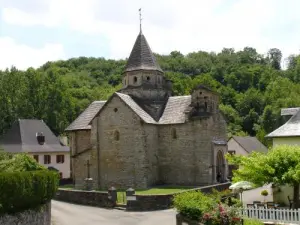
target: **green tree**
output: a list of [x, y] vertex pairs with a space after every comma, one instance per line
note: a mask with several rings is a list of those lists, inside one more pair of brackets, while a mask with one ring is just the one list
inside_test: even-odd
[[281, 68], [281, 64], [282, 54], [280, 50], [276, 48], [273, 48], [269, 50], [268, 53], [269, 62], [271, 66], [272, 67], [277, 70], [280, 70]]
[[234, 164], [239, 165], [239, 169], [234, 172], [233, 182], [239, 181], [246, 180], [254, 183], [259, 186], [272, 183], [278, 185], [283, 185], [287, 184], [293, 186], [293, 194], [294, 208], [299, 208], [299, 204], [300, 170], [300, 147], [298, 146], [278, 145], [269, 150], [268, 153], [253, 152], [248, 156], [233, 156], [227, 155], [229, 161]]

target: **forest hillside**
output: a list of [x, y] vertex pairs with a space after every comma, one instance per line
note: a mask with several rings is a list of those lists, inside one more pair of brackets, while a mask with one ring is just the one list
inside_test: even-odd
[[[240, 52], [230, 48], [224, 49], [220, 53], [194, 52], [184, 55], [177, 51], [173, 51], [168, 55], [156, 55], [158, 61], [164, 71], [166, 76], [173, 81], [173, 89], [174, 95], [188, 95], [194, 86], [201, 83], [210, 87], [219, 93], [221, 97], [220, 109], [224, 114], [228, 124], [228, 136], [235, 135], [255, 135], [263, 141], [265, 135], [285, 122], [286, 118], [280, 116], [280, 109], [286, 107], [300, 107], [300, 56], [294, 55], [288, 57], [285, 70], [281, 68], [282, 55], [280, 50], [275, 48], [271, 49], [264, 55], [258, 53], [254, 48], [246, 47]], [[104, 100], [121, 87], [121, 78], [126, 60], [109, 60], [102, 58], [80, 57], [62, 61], [48, 62], [36, 69], [30, 68], [25, 71], [21, 71], [14, 67], [0, 72], [0, 135], [8, 129], [14, 121], [20, 118], [32, 118], [43, 119], [56, 134], [62, 134], [67, 126], [94, 100]]]

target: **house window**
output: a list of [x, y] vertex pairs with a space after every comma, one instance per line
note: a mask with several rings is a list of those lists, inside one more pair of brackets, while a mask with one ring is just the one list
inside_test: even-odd
[[44, 155], [44, 164], [50, 164], [51, 162], [51, 156], [49, 155]]
[[177, 135], [176, 130], [175, 128], [172, 128], [171, 133], [173, 139], [177, 139]]
[[38, 163], [39, 161], [39, 155], [34, 155], [33, 157]]
[[229, 154], [234, 155], [236, 154], [236, 151], [228, 151]]
[[63, 162], [64, 164], [65, 157], [64, 159], [64, 155], [56, 155], [56, 163], [62, 164]]

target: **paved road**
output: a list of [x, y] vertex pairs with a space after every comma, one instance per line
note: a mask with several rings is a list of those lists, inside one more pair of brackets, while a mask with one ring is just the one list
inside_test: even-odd
[[176, 225], [175, 214], [176, 214], [174, 210], [168, 210], [148, 212], [128, 212], [120, 210], [112, 210], [93, 207], [72, 204], [56, 201], [52, 201], [52, 225], [97, 225], [101, 224], [106, 225], [154, 225], [158, 224], [169, 225]]

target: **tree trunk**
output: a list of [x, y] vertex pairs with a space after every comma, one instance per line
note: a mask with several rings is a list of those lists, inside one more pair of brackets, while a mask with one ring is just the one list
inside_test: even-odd
[[300, 187], [299, 183], [295, 183], [293, 186], [293, 209], [298, 209], [299, 207], [299, 193]]

